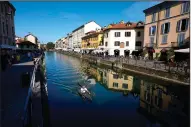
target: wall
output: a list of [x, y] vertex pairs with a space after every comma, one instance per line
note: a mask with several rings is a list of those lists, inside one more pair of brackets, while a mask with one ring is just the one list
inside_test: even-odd
[[[171, 46], [171, 42], [177, 42], [178, 33], [176, 32], [177, 22], [181, 19], [185, 18], [189, 18], [189, 14], [181, 14], [181, 8], [182, 4], [177, 4], [179, 5], [172, 6], [170, 9], [170, 18], [166, 19], [165, 18], [165, 9], [161, 10], [159, 13], [159, 19], [158, 24], [159, 28], [157, 30], [157, 22], [151, 23], [151, 15], [147, 15], [146, 18], [146, 22], [144, 34], [144, 46], [146, 46], [146, 43], [150, 43], [149, 28], [150, 27], [154, 25], [156, 25], [156, 31], [158, 31], [158, 35], [155, 34], [154, 44], [155, 43], [157, 42], [157, 45], [159, 49], [166, 48], [170, 48]], [[170, 22], [170, 30], [168, 34], [167, 42], [166, 44], [162, 44], [162, 40], [161, 27], [162, 23], [163, 24], [167, 22]], [[185, 39], [189, 37], [190, 35], [190, 23], [186, 32], [185, 30]], [[146, 24], [149, 23], [151, 24]], [[157, 36], [157, 38], [155, 37]]]
[[[108, 33], [108, 38], [105, 38], [104, 36], [104, 46], [106, 41], [107, 43], [108, 41], [108, 46], [104, 48], [109, 49], [109, 55], [114, 55], [114, 51], [115, 49], [119, 49], [120, 51], [120, 55], [124, 55], [124, 50], [130, 50], [131, 53], [134, 49], [135, 51], [135, 39], [136, 35], [135, 30], [110, 30]], [[124, 48], [120, 48], [120, 46], [114, 46], [114, 42], [117, 41], [124, 42], [125, 46]], [[131, 32], [131, 37], [125, 37], [125, 32]], [[120, 32], [120, 37], [115, 37], [114, 34], [116, 32]], [[126, 41], [129, 41], [129, 46], [126, 46]]]
[[37, 43], [36, 40], [37, 39], [33, 36], [31, 35], [27, 35], [29, 36], [26, 36], [26, 39], [31, 42], [35, 44]]
[[96, 30], [97, 27], [97, 29], [101, 29], [101, 27], [99, 25], [92, 21], [92, 22], [85, 24], [84, 31], [84, 33], [86, 33], [93, 30]]
[[[0, 8], [3, 9], [3, 13], [0, 9], [0, 45], [2, 44], [11, 46], [15, 45], [15, 32], [14, 19], [15, 11], [9, 6], [8, 2], [0, 2]], [[4, 24], [4, 30], [5, 30], [3, 33], [3, 22]], [[11, 13], [11, 15], [7, 15], [7, 13]], [[8, 25], [8, 29], [6, 28], [6, 24]], [[7, 33], [7, 29], [8, 31], [8, 36]], [[6, 20], [7, 19], [9, 20]]]

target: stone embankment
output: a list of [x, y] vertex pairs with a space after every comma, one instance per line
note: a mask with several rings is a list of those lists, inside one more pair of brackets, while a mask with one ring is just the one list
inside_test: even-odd
[[[105, 59], [101, 59], [97, 57], [85, 55], [82, 55], [78, 53], [70, 52], [65, 52], [61, 51], [60, 53], [70, 56], [76, 57], [89, 62], [89, 63], [94, 64], [98, 66], [104, 66], [112, 69], [124, 71], [122, 72], [126, 73], [130, 73], [138, 75], [141, 77], [143, 77], [149, 80], [157, 80], [163, 83], [168, 84], [174, 84], [185, 85], [189, 85], [189, 74], [187, 75], [172, 72], [167, 69], [168, 70], [161, 69], [157, 69], [150, 66], [140, 66], [137, 64], [130, 64], [129, 62], [113, 61]], [[143, 63], [144, 65], [144, 62]]]

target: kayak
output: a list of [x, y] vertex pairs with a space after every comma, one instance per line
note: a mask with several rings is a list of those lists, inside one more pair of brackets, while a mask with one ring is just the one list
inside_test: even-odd
[[92, 98], [90, 94], [86, 92], [87, 93], [83, 93], [79, 90], [78, 89], [78, 94], [85, 100], [86, 99], [90, 101], [92, 101]]

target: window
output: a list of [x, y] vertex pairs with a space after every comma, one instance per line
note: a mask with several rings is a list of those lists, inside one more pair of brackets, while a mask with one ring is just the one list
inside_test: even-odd
[[108, 42], [105, 42], [105, 46], [109, 45], [108, 44]]
[[119, 41], [115, 41], [114, 44], [114, 46], [120, 46], [120, 42]]
[[142, 46], [142, 42], [140, 41], [136, 41], [135, 47], [136, 46]]
[[167, 8], [165, 11], [165, 18], [169, 18], [170, 16], [170, 8]]
[[150, 36], [154, 36], [156, 31], [156, 26], [151, 26], [149, 29], [149, 34]]
[[180, 33], [179, 35], [178, 33], [177, 41], [179, 45], [183, 44], [183, 42], [185, 39], [185, 33]]
[[116, 79], [118, 79], [119, 76], [117, 74], [113, 74], [113, 78]]
[[125, 32], [125, 37], [130, 37], [131, 36], [131, 32]]
[[156, 13], [153, 13], [152, 16], [152, 22], [155, 22], [156, 18]]
[[137, 37], [140, 37], [141, 36], [141, 32], [139, 32], [141, 31], [137, 32]]
[[113, 82], [113, 87], [118, 87], [118, 83]]
[[154, 43], [154, 37], [150, 37], [150, 42], [151, 44]]
[[182, 32], [187, 30], [189, 21], [187, 20], [189, 19], [181, 19], [183, 20], [179, 20], [177, 23], [177, 32]]
[[181, 14], [188, 12], [189, 12], [190, 8], [190, 3], [188, 2], [184, 2], [182, 5], [181, 10]]
[[165, 23], [161, 25], [161, 34], [167, 34], [170, 30], [170, 23], [168, 22], [169, 23]]
[[128, 80], [128, 76], [126, 74], [124, 77], [124, 80]]
[[127, 89], [128, 89], [128, 84], [124, 83], [122, 84], [122, 88]]
[[162, 44], [166, 44], [167, 42], [168, 35], [163, 35], [162, 38]]
[[104, 36], [106, 38], [108, 38], [108, 33], [105, 33]]
[[115, 32], [115, 37], [120, 37], [120, 32]]
[[129, 46], [129, 41], [126, 41], [126, 46]]

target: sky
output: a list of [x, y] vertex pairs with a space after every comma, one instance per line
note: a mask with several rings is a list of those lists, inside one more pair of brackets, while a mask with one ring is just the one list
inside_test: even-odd
[[148, 8], [159, 3], [161, 3], [157, 1], [151, 2], [11, 2], [16, 9], [15, 18], [15, 27], [16, 35], [22, 37], [26, 36], [30, 32], [37, 36], [41, 43], [54, 42], [60, 38], [64, 37], [78, 27], [90, 21], [94, 21], [102, 27], [106, 26], [111, 23], [116, 23], [122, 20], [126, 21], [136, 22], [145, 20], [145, 16], [143, 10]]

